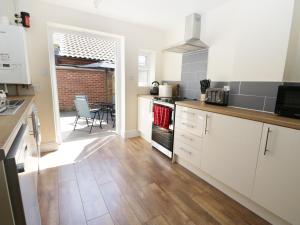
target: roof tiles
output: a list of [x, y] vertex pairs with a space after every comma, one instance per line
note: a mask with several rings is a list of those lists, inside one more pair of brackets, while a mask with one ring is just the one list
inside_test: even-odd
[[72, 34], [54, 33], [54, 44], [57, 44], [59, 47], [59, 51], [56, 52], [56, 55], [70, 57], [89, 59], [103, 61], [107, 61], [115, 63], [115, 56], [116, 42], [111, 40], [106, 40], [98, 38], [81, 35]]

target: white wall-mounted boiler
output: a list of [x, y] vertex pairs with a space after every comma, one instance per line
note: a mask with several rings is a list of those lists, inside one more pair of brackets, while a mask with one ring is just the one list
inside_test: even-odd
[[0, 24], [0, 83], [13, 84], [31, 84], [31, 81], [29, 71], [27, 53], [27, 48], [25, 32], [24, 28], [19, 26], [12, 25]]

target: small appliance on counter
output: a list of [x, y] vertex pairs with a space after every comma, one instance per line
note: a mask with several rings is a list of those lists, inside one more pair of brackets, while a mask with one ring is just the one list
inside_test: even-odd
[[290, 85], [280, 85], [278, 88], [277, 101], [276, 99], [275, 114], [277, 114], [283, 116], [300, 119], [300, 86]]
[[206, 94], [205, 103], [210, 104], [225, 106], [229, 105], [228, 104], [229, 96], [229, 89], [228, 87], [224, 88], [226, 87], [222, 88], [209, 88], [206, 90]]
[[2, 90], [0, 90], [0, 113], [1, 113], [7, 110], [7, 100], [5, 92]]
[[159, 85], [160, 85], [158, 81], [153, 81], [152, 84], [152, 88], [150, 90], [150, 94], [153, 95], [158, 95], [159, 93]]
[[160, 85], [159, 88], [159, 97], [170, 98], [172, 97], [173, 93], [173, 86], [168, 84], [162, 84], [164, 85]]

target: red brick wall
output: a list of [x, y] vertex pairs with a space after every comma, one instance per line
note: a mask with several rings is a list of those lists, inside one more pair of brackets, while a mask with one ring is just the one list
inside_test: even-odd
[[79, 58], [69, 57], [62, 56], [58, 56], [57, 58], [57, 62], [56, 65], [66, 64], [73, 65], [84, 65], [94, 63], [98, 61], [96, 60], [92, 60]]
[[[69, 111], [74, 109], [74, 102], [73, 102], [75, 95], [87, 95], [89, 103], [106, 102], [106, 84], [105, 71], [84, 70], [64, 69], [57, 68], [56, 73], [57, 78], [58, 94], [60, 111]], [[111, 94], [113, 93], [108, 93], [108, 98], [111, 99]], [[108, 76], [113, 76], [110, 72]], [[112, 87], [108, 87], [109, 91]]]

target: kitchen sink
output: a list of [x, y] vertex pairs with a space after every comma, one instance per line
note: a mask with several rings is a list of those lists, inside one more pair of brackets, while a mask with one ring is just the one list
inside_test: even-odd
[[22, 105], [23, 104], [25, 100], [23, 99], [19, 99], [15, 100], [8, 100], [6, 104], [7, 104], [6, 106], [6, 110], [0, 113], [0, 117], [2, 115], [14, 115]]

